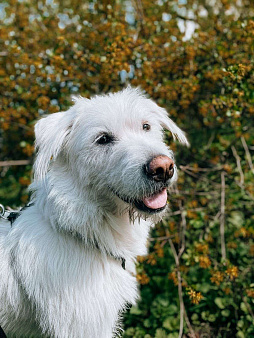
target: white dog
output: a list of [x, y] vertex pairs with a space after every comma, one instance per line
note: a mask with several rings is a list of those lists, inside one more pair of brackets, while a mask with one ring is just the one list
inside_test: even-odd
[[162, 129], [167, 128], [183, 144], [189, 144], [183, 132], [169, 119], [165, 110], [143, 95], [139, 90], [128, 88], [120, 92], [103, 96], [97, 96], [91, 99], [77, 98], [74, 105], [66, 112], [56, 113], [40, 120], [35, 126], [36, 142], [38, 153], [34, 168], [35, 179], [31, 187], [33, 193], [31, 205], [23, 210], [11, 227], [9, 221], [1, 221], [0, 228], [0, 323], [8, 337], [108, 338], [117, 334], [121, 329], [120, 320], [122, 311], [130, 304], [134, 304], [138, 298], [137, 283], [134, 275], [136, 256], [146, 254], [147, 250], [146, 245], [150, 226], [162, 217], [167, 203], [167, 193], [166, 188], [176, 180], [177, 175], [172, 153], [164, 143]]

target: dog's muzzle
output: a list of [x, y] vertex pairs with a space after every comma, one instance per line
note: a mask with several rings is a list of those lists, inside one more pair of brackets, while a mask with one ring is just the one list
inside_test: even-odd
[[170, 180], [174, 174], [174, 161], [167, 156], [163, 155], [159, 155], [151, 159], [144, 167], [144, 173], [146, 177], [154, 187], [154, 191], [140, 199], [136, 199], [132, 197], [124, 196], [119, 192], [115, 190], [111, 189], [120, 199], [129, 204], [132, 204], [138, 210], [149, 214], [153, 214], [158, 213], [162, 211], [166, 208], [167, 202], [167, 188], [169, 184]]

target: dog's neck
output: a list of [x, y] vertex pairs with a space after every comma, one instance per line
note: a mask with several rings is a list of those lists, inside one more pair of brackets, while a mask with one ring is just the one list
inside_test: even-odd
[[141, 219], [131, 220], [125, 204], [119, 209], [113, 199], [109, 201], [102, 198], [98, 202], [98, 198], [93, 194], [93, 190], [77, 187], [72, 179], [68, 175], [64, 178], [61, 172], [61, 180], [56, 176], [54, 171], [51, 171], [44, 182], [34, 182], [31, 189], [35, 190], [34, 196], [34, 200], [39, 211], [43, 213], [44, 218], [49, 221], [52, 227], [59, 232], [72, 237], [78, 238], [83, 241], [84, 245], [89, 246], [94, 245], [95, 247], [99, 246], [103, 252], [104, 248], [115, 256], [127, 259], [133, 259], [138, 255], [142, 255], [146, 253], [146, 244], [149, 231], [152, 222]]

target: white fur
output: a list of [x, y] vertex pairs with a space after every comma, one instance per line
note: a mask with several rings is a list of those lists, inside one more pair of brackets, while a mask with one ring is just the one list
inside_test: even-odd
[[[183, 133], [167, 116], [166, 111], [144, 96], [139, 90], [128, 87], [123, 91], [105, 96], [97, 96], [91, 99], [77, 98], [74, 105], [68, 111], [54, 114], [40, 120], [35, 126], [36, 142], [38, 152], [34, 167], [35, 180], [31, 186], [34, 205], [24, 210], [11, 229], [9, 222], [3, 220], [0, 225], [0, 324], [9, 336], [19, 337], [104, 338], [112, 337], [121, 330], [120, 315], [128, 304], [135, 304], [138, 297], [137, 283], [134, 275], [136, 256], [147, 254], [146, 244], [150, 226], [161, 217], [163, 213], [151, 216], [135, 210], [132, 205], [122, 201], [115, 193], [137, 199], [156, 192], [153, 184], [146, 179], [142, 169], [148, 160], [158, 155], [166, 155], [172, 158], [172, 153], [163, 142], [162, 126], [168, 128], [181, 143], [188, 144], [187, 140]], [[115, 144], [101, 145], [96, 143], [101, 132], [109, 132], [115, 136]], [[120, 260], [111, 256], [126, 258], [126, 271], [122, 268]], [[151, 130], [145, 132], [141, 126], [145, 123], [151, 124]], [[176, 181], [176, 171], [170, 183]]]

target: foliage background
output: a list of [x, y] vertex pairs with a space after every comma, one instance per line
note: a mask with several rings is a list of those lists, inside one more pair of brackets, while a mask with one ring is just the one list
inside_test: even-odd
[[[254, 6], [252, 1], [242, 0], [180, 0], [176, 1], [122, 0], [83, 1], [71, 0], [22, 1], [11, 0], [0, 3], [1, 28], [0, 53], [1, 60], [0, 77], [1, 98], [0, 123], [0, 202], [15, 208], [28, 202], [27, 186], [30, 182], [34, 135], [33, 130], [34, 121], [42, 115], [66, 109], [71, 105], [71, 94], [80, 94], [86, 97], [99, 93], [119, 90], [129, 83], [134, 86], [140, 85], [157, 103], [166, 108], [170, 115], [187, 134], [192, 148], [185, 149], [173, 143], [170, 134], [166, 135], [168, 142], [176, 153], [177, 164], [180, 169], [178, 185], [171, 192], [169, 200], [170, 211], [166, 220], [158, 224], [151, 235], [149, 256], [139, 259], [137, 278], [141, 285], [142, 300], [125, 315], [125, 337], [154, 337], [158, 338], [183, 336], [194, 337], [254, 337], [254, 246], [253, 209], [254, 205], [253, 164], [254, 136], [254, 79], [253, 66]], [[26, 160], [27, 165], [11, 165], [10, 160]]]

